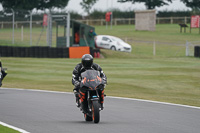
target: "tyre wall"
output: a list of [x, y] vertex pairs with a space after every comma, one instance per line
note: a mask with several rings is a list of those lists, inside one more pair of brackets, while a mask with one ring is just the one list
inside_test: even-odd
[[[23, 57], [40, 58], [69, 58], [69, 48], [57, 48], [43, 47], [39, 47], [35, 46], [31, 47], [20, 47], [4, 46], [0, 46], [0, 57]], [[99, 51], [101, 50], [97, 49], [90, 48], [90, 54], [94, 56], [95, 51]]]

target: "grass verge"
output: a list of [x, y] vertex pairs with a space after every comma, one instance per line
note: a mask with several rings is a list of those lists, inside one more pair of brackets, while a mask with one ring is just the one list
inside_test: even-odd
[[7, 127], [0, 125], [0, 133], [21, 133], [17, 131]]
[[[190, 105], [200, 106], [200, 85], [199, 81], [200, 77], [200, 59], [191, 57], [151, 57], [153, 56], [144, 57], [136, 56], [130, 53], [126, 53], [111, 51], [104, 50], [103, 52], [105, 57], [109, 57], [109, 58], [99, 59], [95, 59], [94, 62], [100, 64], [108, 78], [108, 83], [105, 92], [108, 95], [135, 98], [160, 101], [167, 102]], [[80, 59], [50, 59], [28, 58], [2, 58], [3, 66], [8, 68], [8, 75], [3, 82], [3, 87], [17, 88], [36, 89], [59, 91], [65, 91], [72, 92], [73, 86], [71, 83], [72, 76], [72, 72], [76, 64], [80, 62]], [[110, 58], [110, 53], [113, 56]]]
[[[106, 26], [94, 26], [95, 28], [95, 32], [99, 35], [105, 35], [105, 34], [119, 37], [123, 39], [127, 39], [125, 38], [131, 39], [134, 41], [149, 41], [164, 42], [181, 44], [185, 44], [187, 40], [188, 41], [190, 42], [193, 41], [199, 41], [199, 30], [197, 29], [193, 29], [191, 34], [188, 29], [186, 33], [180, 33], [180, 28], [178, 24], [157, 24], [156, 26], [156, 30], [154, 31], [136, 31], [135, 29], [135, 25], [113, 25], [111, 30], [110, 28], [106, 29]], [[21, 28], [19, 28], [15, 29], [15, 44], [12, 44], [12, 28], [2, 29], [0, 31], [0, 45], [19, 46], [30, 46], [30, 30], [28, 26], [27, 28], [24, 28], [23, 35], [23, 39], [22, 36]], [[42, 31], [42, 27], [38, 28], [39, 27], [33, 27], [32, 32], [32, 44], [31, 46], [47, 46], [46, 38], [46, 34], [47, 30], [45, 29], [43, 33]], [[55, 47], [56, 45], [56, 29], [57, 28], [53, 27], [52, 36], [52, 46]], [[63, 36], [64, 31], [62, 30], [65, 28], [61, 28], [60, 27], [58, 35]]]

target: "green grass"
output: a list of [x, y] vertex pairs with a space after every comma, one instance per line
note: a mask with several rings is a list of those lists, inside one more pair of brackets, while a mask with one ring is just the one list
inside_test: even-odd
[[199, 36], [200, 36], [198, 28], [196, 29], [192, 29], [192, 33], [189, 33], [189, 28], [188, 28], [186, 33], [180, 33], [180, 28], [178, 24], [160, 24], [156, 25], [156, 30], [154, 31], [136, 31], [134, 25], [123, 25], [113, 26], [112, 29], [108, 28], [107, 30], [105, 26], [95, 26], [97, 34], [106, 34], [110, 35], [117, 36], [124, 39], [125, 38], [130, 38], [134, 40], [147, 41], [153, 41], [168, 42], [177, 43], [181, 43], [185, 44], [186, 41], [199, 41]]
[[[135, 31], [135, 26], [133, 25], [123, 25], [113, 26], [111, 30], [109, 26], [107, 30], [105, 26], [94, 26], [95, 30], [98, 35], [105, 34], [117, 36], [123, 39], [127, 38], [130, 39], [142, 41], [151, 41], [164, 42], [185, 44], [186, 41], [199, 41], [199, 30], [197, 29], [192, 29], [192, 33], [189, 33], [189, 28], [188, 28], [186, 33], [180, 33], [180, 28], [178, 24], [159, 24], [157, 25], [156, 26], [156, 31]], [[24, 39], [25, 40], [21, 41], [21, 28], [19, 28], [15, 29], [15, 42], [14, 46], [30, 46], [30, 32], [29, 27], [27, 28], [24, 27], [24, 31], [23, 33]], [[32, 44], [33, 46], [37, 45], [37, 43], [39, 39], [40, 34], [42, 35], [38, 45], [42, 46], [46, 46], [46, 30], [45, 28], [43, 34], [41, 34], [42, 30], [42, 26], [41, 28], [34, 28], [33, 26], [32, 35]], [[13, 46], [12, 41], [12, 28], [8, 29], [1, 29], [0, 32], [0, 45], [9, 45]], [[56, 44], [56, 29], [54, 26], [53, 31], [53, 35], [52, 39], [53, 45], [54, 47]], [[64, 34], [63, 29], [61, 26], [59, 29], [59, 36], [63, 36]], [[137, 44], [136, 42], [132, 44]]]
[[[12, 44], [12, 28], [8, 29], [1, 29], [0, 32], [0, 45], [15, 46], [28, 46], [26, 47], [33, 46], [47, 46], [46, 31], [47, 31], [45, 27], [44, 29], [42, 27], [38, 28], [39, 27], [35, 28], [33, 26], [32, 33], [32, 45], [30, 45], [30, 29], [28, 28], [24, 28], [23, 35], [23, 41], [22, 39], [22, 35], [21, 28], [16, 28], [14, 34], [15, 36], [14, 41], [15, 39], [15, 44]], [[56, 28], [53, 28], [52, 33], [52, 41], [53, 45], [51, 46], [55, 47], [56, 45]], [[61, 36], [65, 35], [63, 29], [59, 28], [59, 32], [60, 31], [58, 35]], [[40, 36], [41, 34], [41, 38]], [[42, 31], [43, 30], [43, 33]]]
[[4, 126], [0, 125], [0, 133], [21, 133], [17, 131]]
[[[95, 59], [94, 61], [99, 64], [100, 64], [108, 78], [108, 84], [105, 91], [107, 95], [153, 100], [167, 102], [190, 105], [200, 106], [200, 85], [199, 81], [200, 77], [200, 59], [191, 57], [178, 57], [180, 58], [172, 57], [144, 57], [136, 56], [130, 53], [126, 53], [111, 51], [104, 50], [104, 55], [110, 57], [103, 59]], [[3, 87], [18, 88], [37, 89], [59, 91], [65, 91], [72, 92], [73, 86], [71, 83], [72, 71], [76, 64], [80, 62], [80, 59], [50, 59], [28, 58], [2, 58], [3, 65], [8, 68], [8, 75], [3, 83]], [[117, 58], [115, 58], [111, 55], [117, 55]]]
[[[200, 77], [200, 58], [185, 57], [185, 45], [186, 41], [199, 41], [198, 29], [193, 29], [191, 34], [187, 29], [187, 33], [181, 33], [178, 24], [161, 24], [156, 26], [156, 31], [152, 32], [148, 31], [135, 31], [134, 26], [130, 25], [113, 26], [111, 31], [108, 27], [107, 31], [105, 26], [95, 26], [97, 34], [105, 34], [117, 36], [123, 39], [127, 38], [133, 40], [129, 43], [132, 45], [132, 53], [117, 52], [108, 50], [101, 50], [101, 52], [105, 58], [103, 59], [95, 59], [95, 62], [101, 65], [108, 78], [108, 85], [106, 88], [107, 95], [137, 98], [152, 100], [175, 103], [198, 106], [200, 106], [200, 85], [199, 81]], [[80, 59], [49, 59], [27, 58], [2, 58], [3, 65], [8, 68], [8, 75], [3, 83], [3, 87], [35, 89], [62, 91], [68, 91], [72, 92], [73, 86], [71, 83], [72, 72], [76, 64], [80, 62]], [[24, 41], [20, 41], [20, 29], [16, 29], [16, 43], [14, 46], [29, 46], [29, 30], [24, 28]], [[7, 29], [0, 29], [0, 45], [11, 45], [11, 30]], [[33, 28], [33, 45], [35, 45], [41, 32], [41, 28]], [[43, 34], [39, 45], [45, 46], [46, 42], [46, 34]], [[153, 41], [156, 40], [156, 56], [153, 56]], [[55, 30], [54, 28], [53, 37], [54, 47], [55, 45]], [[181, 45], [172, 45], [174, 44], [183, 44]]]

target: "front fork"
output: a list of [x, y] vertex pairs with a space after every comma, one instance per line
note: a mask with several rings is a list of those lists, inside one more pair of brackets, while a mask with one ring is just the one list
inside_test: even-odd
[[[92, 94], [90, 93], [90, 91], [87, 91], [87, 98], [88, 100], [87, 101], [88, 101], [88, 108], [90, 112], [92, 111], [92, 104], [93, 104], [93, 101], [98, 101], [98, 103], [100, 103], [100, 97], [99, 97], [99, 94], [97, 90], [94, 91], [92, 91]], [[99, 106], [99, 110], [100, 110], [100, 106]], [[100, 105], [100, 104], [99, 104]]]

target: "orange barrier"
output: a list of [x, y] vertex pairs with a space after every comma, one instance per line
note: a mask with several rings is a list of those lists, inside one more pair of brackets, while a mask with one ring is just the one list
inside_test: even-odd
[[69, 58], [83, 58], [81, 57], [85, 54], [90, 54], [90, 47], [69, 47]]

